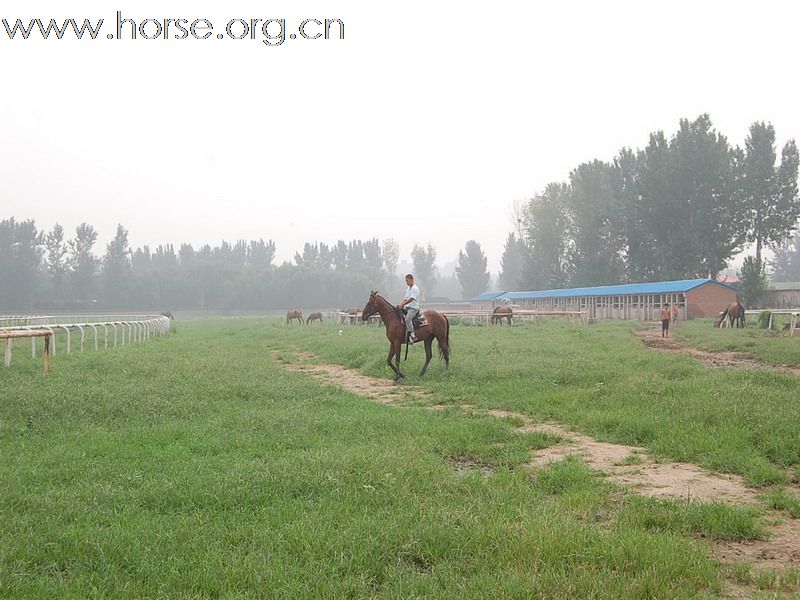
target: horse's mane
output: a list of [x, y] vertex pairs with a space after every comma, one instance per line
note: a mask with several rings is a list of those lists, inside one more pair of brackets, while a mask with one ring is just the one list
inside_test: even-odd
[[382, 296], [379, 293], [375, 292], [375, 297], [380, 299], [390, 306], [400, 321], [404, 321], [401, 309], [400, 310]]

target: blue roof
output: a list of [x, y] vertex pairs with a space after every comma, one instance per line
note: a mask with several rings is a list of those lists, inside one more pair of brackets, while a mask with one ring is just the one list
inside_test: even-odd
[[608, 296], [639, 295], [670, 293], [684, 293], [709, 283], [729, 288], [731, 287], [712, 279], [691, 279], [685, 280], [617, 285], [564, 289], [533, 291], [507, 292], [501, 296], [512, 300], [546, 298], [562, 298]]
[[506, 292], [500, 291], [494, 291], [490, 292], [485, 292], [477, 295], [469, 299], [472, 302], [476, 302], [493, 300], [507, 293]]

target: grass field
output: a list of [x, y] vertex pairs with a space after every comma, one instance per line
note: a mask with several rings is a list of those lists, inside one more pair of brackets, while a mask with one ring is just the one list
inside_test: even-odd
[[[22, 351], [0, 379], [0, 597], [412, 597], [675, 598], [720, 596], [731, 581], [763, 588], [766, 594], [799, 592], [795, 578], [755, 578], [744, 567], [721, 566], [709, 556], [709, 540], [764, 537], [763, 510], [798, 510], [784, 487], [800, 466], [800, 409], [796, 377], [753, 369], [709, 371], [691, 359], [644, 348], [626, 323], [574, 328], [560, 323], [508, 328], [453, 326], [453, 359], [449, 373], [437, 362], [420, 381], [421, 348], [412, 348], [405, 383], [424, 387], [430, 394], [401, 408], [384, 406], [281, 368], [270, 359], [270, 351], [311, 350], [328, 360], [387, 378], [385, 337], [380, 329], [331, 325], [288, 328], [277, 320], [232, 319], [178, 323], [177, 333], [146, 344], [106, 351], [56, 355], [50, 375]], [[553, 419], [602, 439], [645, 446], [657, 456], [694, 462], [718, 471], [739, 473], [766, 492], [763, 509], [646, 499], [625, 492], [572, 458], [534, 475], [521, 467], [531, 450], [556, 442], [542, 434], [518, 434], [506, 420], [424, 408], [432, 402], [513, 409], [539, 419]]]
[[755, 319], [751, 319], [750, 326], [742, 329], [716, 328], [711, 320], [688, 321], [679, 324], [675, 331], [676, 339], [701, 349], [719, 352], [727, 351], [736, 352], [769, 364], [780, 365], [800, 366], [800, 330], [791, 338], [779, 327], [786, 323], [786, 318], [779, 315], [774, 318], [779, 323], [778, 332], [757, 328]]

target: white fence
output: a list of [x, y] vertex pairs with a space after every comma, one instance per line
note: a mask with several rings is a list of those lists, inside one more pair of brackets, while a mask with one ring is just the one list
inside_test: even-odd
[[[787, 315], [790, 317], [789, 328], [789, 336], [792, 338], [798, 325], [798, 320], [800, 320], [800, 311], [793, 309], [754, 309], [750, 310], [745, 310], [745, 316], [759, 316], [764, 312], [769, 312], [770, 314], [767, 329], [771, 330], [772, 328], [774, 315]], [[729, 319], [726, 317], [720, 321], [719, 326], [723, 328], [729, 327]], [[721, 318], [723, 313], [721, 312], [718, 317]]]
[[159, 315], [89, 315], [55, 316], [18, 315], [14, 316], [0, 316], [0, 339], [5, 339], [4, 366], [10, 366], [14, 339], [30, 338], [32, 357], [36, 358], [37, 348], [37, 338], [44, 337], [45, 371], [51, 354], [55, 356], [57, 348], [56, 339], [58, 334], [63, 334], [63, 349], [69, 354], [72, 350], [74, 337], [80, 351], [84, 352], [88, 336], [95, 351], [104, 348], [128, 345], [143, 342], [154, 337], [166, 334], [171, 328], [170, 318]]

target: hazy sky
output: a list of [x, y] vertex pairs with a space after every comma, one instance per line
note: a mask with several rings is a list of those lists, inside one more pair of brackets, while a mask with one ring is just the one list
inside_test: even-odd
[[[405, 259], [415, 242], [435, 244], [441, 262], [451, 261], [468, 238], [480, 241], [496, 274], [514, 203], [526, 199], [552, 181], [563, 180], [578, 163], [595, 158], [611, 159], [622, 146], [643, 146], [654, 129], [676, 130], [678, 119], [709, 112], [717, 128], [740, 145], [752, 120], [769, 120], [775, 125], [780, 142], [800, 136], [796, 41], [800, 4], [787, 2], [495, 2], [451, 1], [361, 2], [332, 0], [299, 2], [39, 1], [3, 0], [0, 18], [106, 19], [100, 40], [8, 40], [0, 25], [3, 92], [0, 96], [0, 217], [34, 218], [45, 229], [57, 221], [70, 230], [85, 220], [100, 230], [100, 253], [119, 222], [129, 229], [131, 245], [271, 238], [278, 244], [278, 260], [289, 259], [305, 240], [397, 238]], [[287, 18], [287, 33], [306, 17], [344, 21], [345, 40], [291, 40], [272, 48], [257, 40], [215, 39], [231, 18]], [[139, 22], [148, 18], [207, 18], [216, 26], [208, 40], [106, 40], [105, 33], [115, 30], [115, 10]]]

